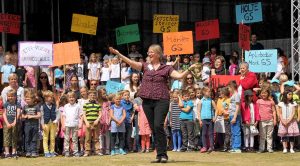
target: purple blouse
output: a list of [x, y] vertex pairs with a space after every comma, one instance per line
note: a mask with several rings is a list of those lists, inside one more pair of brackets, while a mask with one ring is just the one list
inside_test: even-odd
[[174, 69], [172, 66], [161, 64], [157, 70], [154, 70], [153, 66], [151, 64], [147, 63], [143, 63], [142, 66], [143, 77], [141, 85], [140, 90], [139, 96], [142, 98], [157, 100], [164, 99], [170, 99], [169, 91], [168, 82], [170, 75]]

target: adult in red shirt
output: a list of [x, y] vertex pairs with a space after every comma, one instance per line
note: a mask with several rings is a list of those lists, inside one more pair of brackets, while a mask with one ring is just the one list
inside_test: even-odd
[[168, 82], [170, 77], [178, 80], [183, 78], [193, 69], [195, 65], [190, 66], [188, 70], [187, 70], [182, 73], [177, 72], [172, 66], [163, 64], [161, 60], [163, 55], [162, 48], [158, 44], [154, 44], [149, 47], [147, 54], [148, 54], [149, 62], [139, 62], [133, 61], [123, 55], [116, 50], [110, 47], [111, 52], [119, 56], [122, 60], [128, 64], [133, 68], [144, 73], [143, 76], [141, 85], [139, 95], [143, 100], [143, 104], [142, 104], [145, 114], [150, 125], [152, 131], [154, 135], [155, 144], [157, 153], [156, 160], [151, 161], [157, 163], [165, 163], [168, 161], [167, 150], [167, 144], [166, 135], [164, 129], [164, 121], [168, 112], [169, 108], [170, 99]]
[[249, 64], [246, 62], [242, 62], [240, 65], [240, 71], [241, 75], [239, 85], [238, 92], [241, 98], [241, 102], [244, 102], [244, 91], [248, 90], [252, 90], [253, 94], [253, 102], [256, 102], [257, 98], [256, 94], [255, 96], [255, 91], [253, 91], [253, 87], [254, 88], [258, 87], [258, 81], [255, 73], [249, 71]]

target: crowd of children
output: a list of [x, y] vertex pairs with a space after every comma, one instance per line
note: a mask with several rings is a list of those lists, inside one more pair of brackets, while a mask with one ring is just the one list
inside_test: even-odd
[[[120, 62], [117, 57], [107, 58], [100, 64], [98, 55], [91, 53], [89, 62], [85, 64], [85, 57], [81, 56], [81, 63], [69, 66], [70, 71], [75, 70], [69, 78], [78, 77], [80, 98], [73, 90], [67, 92], [64, 83], [70, 82], [62, 67], [57, 67], [54, 71], [54, 90], [42, 91], [41, 101], [35, 89], [35, 81], [32, 67], [26, 67], [24, 72], [17, 72], [17, 68], [10, 63], [11, 59], [9, 55], [5, 56], [5, 64], [1, 68], [3, 85], [7, 86], [12, 73], [16, 72], [19, 78], [24, 80], [18, 81], [19, 86], [26, 87], [23, 96], [20, 100], [16, 90], [10, 89], [0, 102], [1, 112], [0, 126], [3, 131], [3, 136], [4, 158], [16, 157], [23, 154], [27, 157], [37, 157], [42, 153], [46, 158], [60, 155], [77, 157], [95, 155], [114, 155], [118, 154], [125, 155], [130, 152], [140, 152], [147, 153], [155, 149], [151, 130], [142, 106], [142, 99], [138, 97], [138, 87], [132, 86], [132, 80], [136, 81], [143, 74], [132, 70], [124, 63]], [[278, 139], [282, 142], [283, 153], [295, 153], [294, 149], [299, 133], [299, 128], [300, 112], [298, 92], [300, 88], [291, 81], [287, 81], [288, 76], [281, 72], [279, 80], [275, 79], [269, 81], [262, 75], [259, 80], [259, 87], [244, 92], [242, 97], [238, 92], [239, 82], [231, 81], [227, 85], [213, 89], [210, 85], [210, 80], [212, 69], [216, 73], [222, 73], [221, 69], [215, 69], [211, 62], [224, 63], [224, 58], [217, 56], [212, 56], [208, 51], [200, 63], [198, 53], [194, 57], [184, 57], [181, 66], [179, 57], [173, 62], [168, 58], [169, 65], [177, 66], [184, 71], [193, 63], [198, 63], [200, 67], [196, 72], [191, 71], [185, 79], [195, 80], [195, 86], [178, 86], [170, 91], [170, 102], [169, 113], [165, 121], [165, 129], [169, 140], [168, 145], [173, 152], [181, 152], [200, 151], [201, 153], [218, 151], [234, 153], [253, 152], [262, 153], [266, 151], [271, 153], [281, 148]], [[129, 89], [113, 94], [107, 94], [105, 88], [108, 80], [121, 82]], [[229, 75], [238, 75], [237, 57], [230, 57]], [[94, 81], [98, 88], [89, 87]], [[176, 84], [184, 82], [183, 80], [175, 80]], [[259, 99], [254, 101], [254, 96]]]

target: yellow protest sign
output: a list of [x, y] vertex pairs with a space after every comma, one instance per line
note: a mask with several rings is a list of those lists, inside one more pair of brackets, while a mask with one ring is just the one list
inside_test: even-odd
[[74, 32], [83, 33], [85, 34], [96, 35], [98, 19], [97, 17], [89, 16], [85, 15], [77, 14], [74, 13], [72, 19], [71, 31]]
[[153, 18], [153, 33], [157, 33], [174, 32], [178, 32], [179, 22], [179, 15], [161, 15], [155, 14]]

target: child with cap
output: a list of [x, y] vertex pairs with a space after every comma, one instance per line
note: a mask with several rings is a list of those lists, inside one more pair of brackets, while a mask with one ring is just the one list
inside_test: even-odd
[[[244, 142], [246, 150], [247, 151], [252, 152], [255, 150], [253, 149], [254, 143], [254, 136], [259, 134], [257, 128], [256, 129], [259, 120], [260, 120], [259, 112], [258, 109], [257, 104], [252, 101], [253, 94], [252, 90], [246, 90], [244, 93], [245, 100], [241, 105], [241, 111], [243, 128], [244, 138]], [[249, 148], [249, 144], [250, 142], [250, 146]]]
[[211, 68], [210, 65], [210, 59], [206, 57], [204, 57], [202, 63], [203, 63], [202, 74], [202, 78], [203, 84], [207, 84], [209, 83], [210, 73]]

